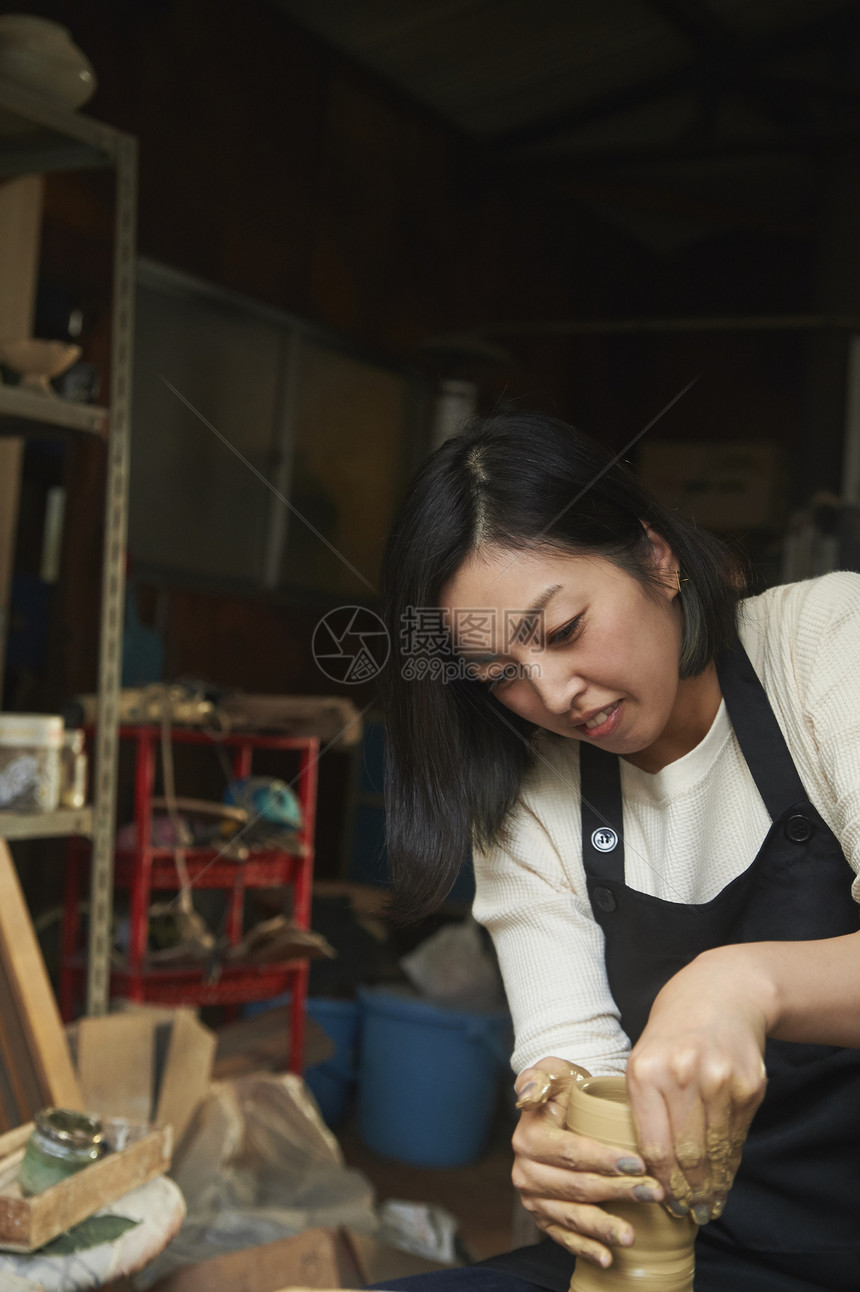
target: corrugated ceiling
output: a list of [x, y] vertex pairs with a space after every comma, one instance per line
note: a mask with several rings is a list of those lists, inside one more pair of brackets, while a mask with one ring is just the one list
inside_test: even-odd
[[[860, 2], [856, 0], [269, 0], [283, 13], [456, 129], [474, 147], [474, 163], [524, 176], [531, 166], [574, 177], [580, 197], [658, 248], [701, 234], [702, 227], [734, 221], [794, 233], [813, 228], [820, 187], [822, 156], [849, 147], [860, 149]], [[673, 211], [653, 212], [657, 192], [664, 207], [671, 189]]]
[[526, 130], [529, 144], [539, 142], [541, 123], [553, 124], [559, 116], [594, 118], [594, 110], [640, 88], [646, 93], [699, 72], [693, 91], [705, 91], [708, 67], [715, 72], [715, 83], [741, 80], [764, 68], [769, 75], [787, 59], [809, 56], [821, 41], [805, 42], [805, 33], [825, 29], [832, 18], [857, 16], [859, 5], [850, 0], [273, 0], [282, 11], [476, 140], [489, 143]]

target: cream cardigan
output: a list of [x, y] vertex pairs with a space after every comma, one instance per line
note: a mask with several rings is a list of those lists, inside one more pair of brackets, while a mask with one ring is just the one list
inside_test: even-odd
[[[517, 1035], [512, 1065], [517, 1072], [544, 1056], [556, 1055], [579, 1063], [594, 1073], [622, 1072], [630, 1047], [607, 983], [603, 960], [603, 935], [592, 914], [586, 891], [581, 855], [577, 740], [548, 736], [540, 739], [536, 764], [527, 776], [511, 819], [509, 843], [475, 854], [476, 888], [474, 916], [493, 935]], [[860, 871], [860, 575], [842, 572], [770, 590], [741, 604], [739, 636], [763, 684], [810, 799], [839, 839], [855, 875]], [[658, 773], [648, 774], [621, 760], [624, 813], [626, 882], [633, 888], [671, 901], [706, 902], [748, 866], [769, 829], [770, 819], [741, 754], [723, 702], [709, 732], [696, 748]], [[860, 903], [860, 878], [851, 890]]]

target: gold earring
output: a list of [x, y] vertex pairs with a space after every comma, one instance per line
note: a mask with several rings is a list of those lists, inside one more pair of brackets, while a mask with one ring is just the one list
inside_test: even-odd
[[676, 576], [677, 582], [677, 590], [679, 595], [681, 592], [681, 583], [688, 581], [686, 578], [682, 579], [680, 573], [680, 569], [676, 569], [674, 572]]

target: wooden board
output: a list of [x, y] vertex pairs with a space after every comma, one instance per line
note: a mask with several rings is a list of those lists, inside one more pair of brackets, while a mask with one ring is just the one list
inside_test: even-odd
[[334, 1289], [344, 1287], [359, 1287], [362, 1283], [360, 1272], [353, 1259], [348, 1236], [341, 1230], [319, 1228], [307, 1230], [294, 1237], [224, 1255], [195, 1265], [182, 1267], [159, 1282], [157, 1292], [276, 1292], [286, 1286], [297, 1286], [315, 1289]]
[[83, 1018], [79, 1021], [76, 1040], [78, 1077], [87, 1111], [101, 1117], [124, 1117], [139, 1124], [152, 1121], [152, 1091], [154, 1075], [155, 1018], [145, 1013]]
[[[19, 1074], [22, 1084], [20, 1098], [25, 1106], [19, 1108], [19, 1121], [28, 1121], [44, 1106], [57, 1106], [83, 1111], [83, 1101], [53, 991], [11, 854], [5, 842], [0, 840], [0, 992], [4, 995], [8, 1026], [0, 1036], [0, 1062], [8, 1074], [10, 1086], [15, 1090], [13, 1074]], [[39, 1094], [38, 1102], [33, 1106], [34, 1086], [29, 1081], [34, 1081]]]
[[15, 1179], [8, 1181], [2, 1162], [19, 1155], [33, 1128], [31, 1123], [0, 1137], [0, 1180], [7, 1179], [0, 1189], [0, 1249], [25, 1253], [34, 1251], [61, 1233], [84, 1220], [95, 1212], [169, 1169], [171, 1163], [172, 1133], [169, 1127], [155, 1129], [122, 1151], [110, 1154], [35, 1197], [23, 1197]]
[[14, 998], [4, 963], [0, 955], [0, 1068], [2, 1075], [0, 1082], [0, 1094], [2, 1098], [2, 1129], [9, 1130], [28, 1120], [44, 1105], [40, 1076], [28, 1043], [22, 1019]]
[[8, 625], [8, 611], [10, 598], [19, 506], [21, 467], [23, 459], [23, 441], [19, 439], [0, 440], [0, 697], [2, 693], [2, 681]]
[[182, 1009], [176, 1011], [172, 1026], [166, 1059], [160, 1084], [155, 1120], [160, 1126], [169, 1125], [173, 1127], [175, 1145], [180, 1144], [200, 1101], [208, 1090], [217, 1041], [215, 1033], [200, 1023], [192, 1011]]
[[[0, 183], [0, 277], [3, 287], [0, 297], [0, 337], [26, 337], [32, 335], [36, 291], [44, 182], [41, 176], [26, 176]], [[23, 442], [19, 440], [0, 441], [0, 693], [2, 688], [8, 610], [18, 513]]]

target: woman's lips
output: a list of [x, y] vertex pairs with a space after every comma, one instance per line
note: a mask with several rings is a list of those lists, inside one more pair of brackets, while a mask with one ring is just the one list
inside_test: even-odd
[[612, 733], [617, 727], [620, 720], [620, 710], [623, 702], [620, 700], [602, 710], [586, 723], [577, 724], [577, 729], [592, 739], [600, 739]]

